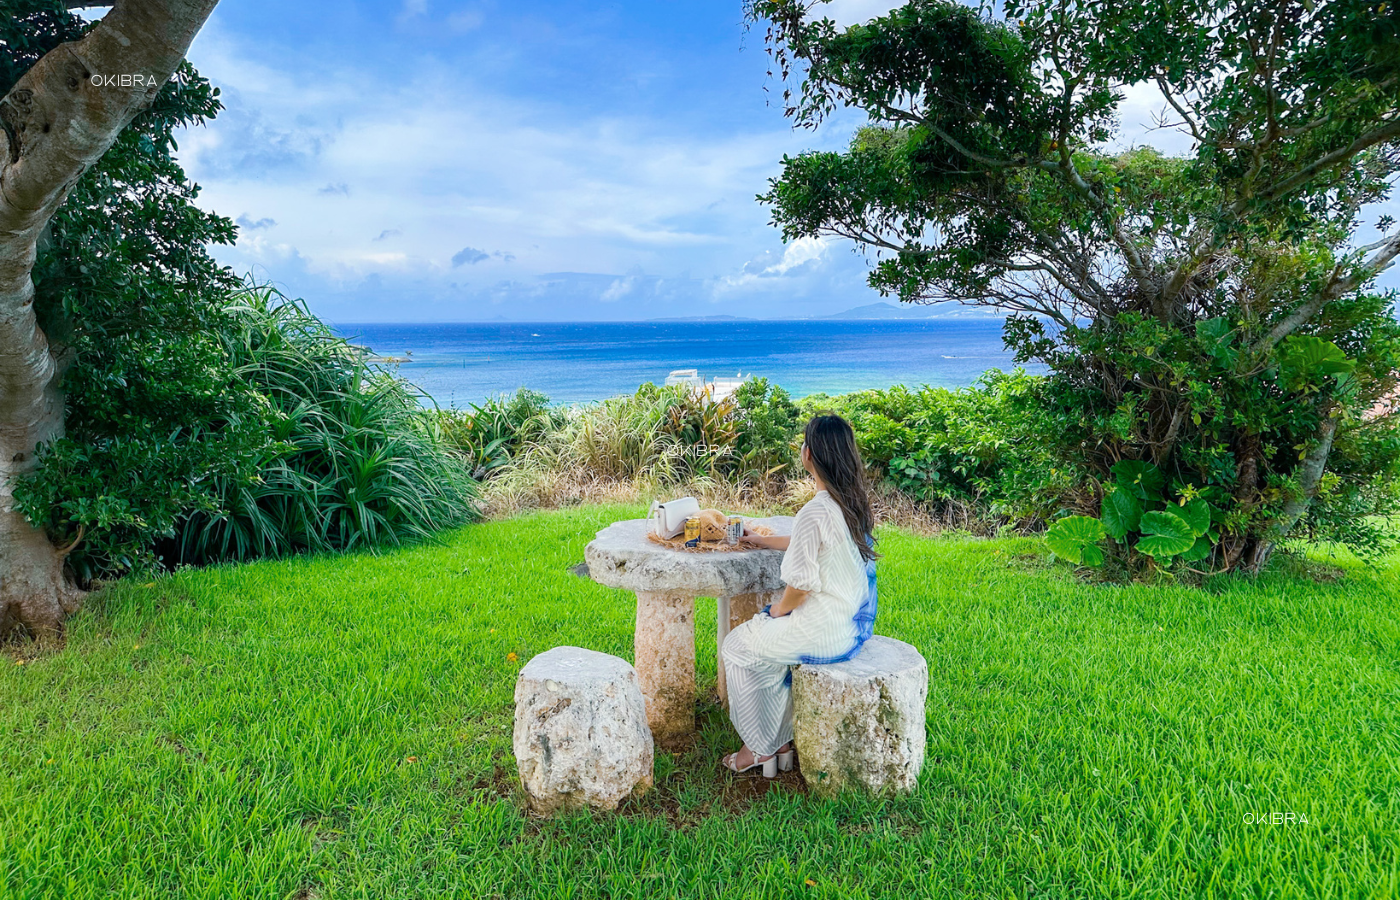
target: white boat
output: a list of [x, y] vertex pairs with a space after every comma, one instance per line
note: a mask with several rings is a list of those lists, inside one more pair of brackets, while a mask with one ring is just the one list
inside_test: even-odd
[[667, 377], [665, 381], [665, 386], [672, 386], [680, 384], [688, 385], [697, 388], [703, 387], [703, 381], [697, 369], [694, 368], [673, 370]]

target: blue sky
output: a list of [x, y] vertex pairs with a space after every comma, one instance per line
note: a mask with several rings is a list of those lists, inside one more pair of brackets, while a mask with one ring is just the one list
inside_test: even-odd
[[[882, 299], [864, 284], [867, 262], [846, 243], [805, 240], [785, 246], [754, 197], [777, 172], [783, 153], [844, 146], [861, 119], [852, 110], [836, 115], [817, 131], [794, 131], [780, 113], [760, 31], [744, 32], [741, 1], [580, 3], [408, 0], [352, 2], [233, 0], [220, 4], [189, 52], [193, 64], [222, 89], [226, 109], [215, 122], [182, 136], [181, 160], [203, 190], [200, 203], [241, 223], [239, 244], [218, 253], [234, 269], [274, 281], [332, 322], [636, 319], [684, 315], [791, 317], [827, 314]], [[1131, 91], [1123, 110], [1124, 140], [1142, 139], [1151, 120], [1154, 98]], [[861, 20], [895, 5], [881, 0], [838, 0], [828, 7], [840, 23]], [[1172, 151], [1177, 136], [1157, 131], [1151, 142]]]

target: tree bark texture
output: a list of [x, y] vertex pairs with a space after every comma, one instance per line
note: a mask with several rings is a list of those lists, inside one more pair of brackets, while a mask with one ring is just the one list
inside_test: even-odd
[[1316, 442], [1304, 457], [1298, 473], [1299, 491], [1285, 502], [1280, 513], [1261, 538], [1246, 565], [1256, 572], [1266, 563], [1279, 542], [1286, 538], [1308, 510], [1319, 489], [1334, 442], [1338, 425], [1337, 419], [1329, 414], [1319, 426]]
[[38, 238], [77, 180], [103, 155], [126, 125], [150, 103], [175, 71], [218, 0], [121, 0], [84, 38], [55, 48], [36, 63], [0, 102], [0, 636], [20, 626], [34, 632], [52, 632], [79, 605], [80, 593], [65, 579], [62, 554], [13, 507], [14, 480], [34, 470], [38, 445], [63, 436], [64, 412], [56, 353], [35, 319], [32, 273]]

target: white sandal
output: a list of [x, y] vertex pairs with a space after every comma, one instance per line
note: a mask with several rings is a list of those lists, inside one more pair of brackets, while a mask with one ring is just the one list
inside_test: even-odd
[[741, 773], [762, 766], [762, 776], [768, 779], [776, 778], [780, 763], [778, 754], [774, 754], [767, 757], [761, 758], [755, 755], [751, 764], [741, 769], [737, 765], [737, 752], [723, 756], [720, 763], [732, 772]]
[[778, 771], [787, 772], [793, 770], [795, 751], [792, 747], [785, 751], [780, 750], [776, 755]]

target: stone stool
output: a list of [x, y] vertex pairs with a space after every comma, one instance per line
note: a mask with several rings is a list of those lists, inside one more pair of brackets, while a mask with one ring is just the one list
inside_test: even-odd
[[516, 684], [513, 747], [519, 774], [533, 811], [544, 814], [586, 806], [611, 811], [626, 797], [643, 794], [653, 785], [653, 739], [647, 724], [645, 703], [634, 668], [623, 659], [591, 650], [568, 646], [554, 648], [532, 658], [521, 670]]
[[870, 637], [855, 657], [845, 662], [825, 665], [801, 665], [793, 671], [794, 735], [803, 777], [814, 794], [828, 797], [842, 790], [862, 790], [877, 794], [914, 791], [925, 756], [928, 665], [915, 646], [886, 637]]

